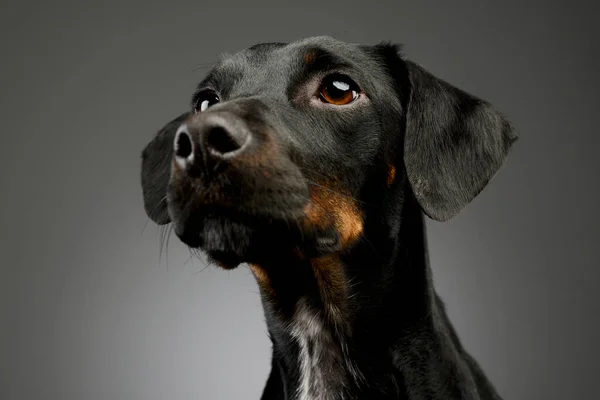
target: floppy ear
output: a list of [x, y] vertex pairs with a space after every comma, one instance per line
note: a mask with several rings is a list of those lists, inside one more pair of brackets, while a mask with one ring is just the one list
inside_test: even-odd
[[404, 142], [404, 162], [408, 178], [414, 193], [424, 213], [434, 220], [445, 221], [456, 215], [481, 192], [503, 164], [512, 145], [518, 139], [509, 122], [487, 102], [461, 90], [436, 77], [412, 61], [405, 60], [410, 84], [410, 94], [406, 116], [406, 128]]
[[157, 224], [166, 224], [170, 222], [170, 217], [167, 210], [166, 194], [170, 176], [171, 162], [173, 154], [173, 143], [176, 132], [179, 127], [190, 114], [189, 112], [181, 115], [164, 126], [142, 152], [142, 159], [141, 180], [145, 210], [148, 216]]

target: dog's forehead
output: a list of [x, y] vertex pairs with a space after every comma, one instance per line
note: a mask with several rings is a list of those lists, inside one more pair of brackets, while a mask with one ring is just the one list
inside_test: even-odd
[[218, 67], [225, 69], [229, 68], [240, 69], [251, 67], [259, 67], [264, 71], [272, 72], [281, 71], [281, 67], [309, 64], [316, 61], [318, 57], [325, 53], [349, 64], [366, 61], [366, 54], [362, 51], [360, 46], [352, 43], [343, 42], [326, 36], [309, 38], [289, 43], [265, 43], [257, 44], [223, 59]]
[[[228, 87], [229, 90], [234, 90], [236, 94], [241, 95], [254, 93], [258, 90], [263, 91], [273, 90], [282, 93], [281, 89], [289, 84], [292, 77], [297, 76], [312, 66], [316, 69], [337, 64], [360, 69], [367, 72], [376, 70], [377, 65], [368, 53], [364, 50], [364, 46], [340, 41], [327, 36], [309, 38], [289, 43], [261, 43], [230, 55], [223, 55], [219, 62], [213, 68], [208, 77], [201, 85], [209, 82]], [[326, 57], [327, 61], [320, 63]]]

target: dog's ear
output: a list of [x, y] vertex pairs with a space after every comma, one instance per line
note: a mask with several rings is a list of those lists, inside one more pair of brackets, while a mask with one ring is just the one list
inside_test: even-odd
[[513, 143], [518, 139], [509, 122], [487, 102], [461, 90], [436, 77], [414, 62], [404, 59], [410, 87], [406, 113], [406, 128], [404, 142], [404, 162], [408, 178], [417, 200], [426, 215], [437, 221], [446, 221], [456, 215], [482, 191], [503, 164]]
[[141, 181], [143, 194], [144, 206], [147, 215], [157, 224], [166, 224], [170, 222], [170, 218], [168, 213], [166, 197], [168, 184], [170, 178], [171, 162], [173, 154], [173, 144], [176, 131], [183, 122], [190, 114], [189, 112], [183, 114], [171, 121], [162, 128], [145, 148], [142, 153]]

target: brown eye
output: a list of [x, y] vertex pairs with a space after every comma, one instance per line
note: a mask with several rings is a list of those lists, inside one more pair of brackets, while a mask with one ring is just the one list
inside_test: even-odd
[[319, 92], [320, 99], [324, 102], [336, 105], [346, 105], [351, 103], [359, 97], [359, 89], [357, 84], [349, 78], [342, 75], [333, 75], [324, 79], [320, 87]]
[[193, 104], [194, 104], [194, 112], [196, 113], [204, 111], [211, 106], [219, 102], [220, 100], [216, 93], [209, 91], [205, 92], [202, 92], [195, 96]]

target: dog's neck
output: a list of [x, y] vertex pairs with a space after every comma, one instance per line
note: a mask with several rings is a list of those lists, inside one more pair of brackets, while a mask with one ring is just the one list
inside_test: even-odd
[[[401, 209], [401, 222], [382, 230], [380, 224], [372, 233], [366, 225], [364, 238], [349, 252], [310, 260], [296, 259], [259, 266], [251, 266], [261, 288], [265, 312], [274, 351], [273, 367], [286, 385], [287, 398], [302, 400], [323, 400], [365, 398], [410, 398], [412, 371], [421, 370], [420, 379], [431, 379], [433, 385], [440, 385], [439, 379], [453, 379], [461, 368], [444, 362], [452, 357], [442, 352], [442, 348], [453, 349], [461, 355], [463, 350], [446, 316], [443, 305], [435, 293], [428, 261], [424, 218], [416, 202], [406, 200]], [[455, 395], [472, 389], [459, 388], [454, 391], [450, 382], [447, 395]], [[426, 375], [434, 370], [436, 375]]]

